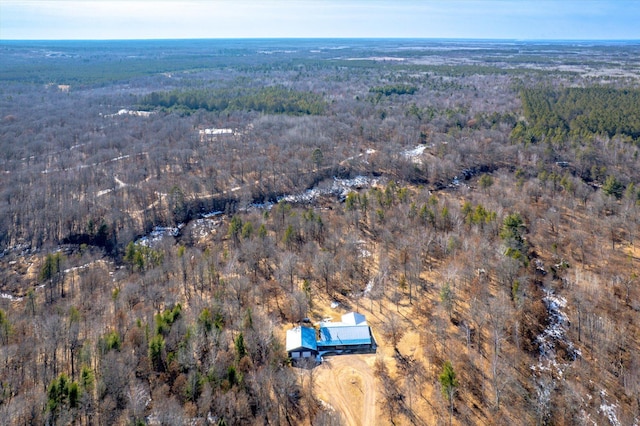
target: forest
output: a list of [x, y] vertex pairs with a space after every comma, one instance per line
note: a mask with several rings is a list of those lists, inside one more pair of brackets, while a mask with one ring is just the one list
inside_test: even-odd
[[325, 103], [320, 96], [311, 92], [294, 92], [283, 87], [270, 86], [251, 91], [244, 88], [236, 89], [232, 92], [228, 90], [209, 93], [202, 89], [184, 92], [176, 91], [158, 93], [154, 92], [142, 98], [140, 110], [151, 110], [160, 107], [166, 110], [174, 109], [189, 112], [200, 109], [213, 112], [252, 111], [268, 114], [311, 115], [321, 115], [325, 107]]
[[[628, 42], [508, 42], [437, 40], [267, 40], [89, 41], [0, 41], [0, 424], [238, 425], [442, 424], [633, 425], [640, 423], [640, 173], [640, 44]], [[353, 311], [366, 315], [378, 345], [377, 354], [328, 356], [321, 365], [292, 366], [285, 349], [285, 331], [299, 324], [314, 324]]]
[[521, 95], [525, 117], [532, 125], [529, 134], [525, 126], [512, 135], [516, 138], [521, 139], [520, 131], [524, 131], [525, 136], [533, 136], [534, 141], [542, 138], [542, 134], [550, 139], [557, 138], [565, 138], [570, 134], [577, 137], [587, 137], [591, 135], [601, 135], [609, 137], [621, 136], [627, 136], [637, 143], [640, 136], [640, 92], [636, 90], [621, 90], [603, 87], [591, 87], [587, 88], [567, 88], [557, 92], [552, 90], [536, 89], [524, 90]]

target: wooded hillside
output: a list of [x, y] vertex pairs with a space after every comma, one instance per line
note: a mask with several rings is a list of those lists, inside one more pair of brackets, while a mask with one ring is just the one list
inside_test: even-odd
[[[1, 43], [0, 99], [0, 424], [293, 424], [334, 425], [357, 420], [326, 401], [318, 369], [292, 368], [284, 350], [284, 332], [308, 317], [312, 323], [350, 311], [366, 313], [379, 347], [374, 359], [356, 362], [374, 376], [375, 407], [366, 407], [377, 424], [620, 424], [640, 423], [640, 249], [640, 199], [638, 79], [627, 71], [638, 68], [638, 45], [588, 46], [589, 64], [577, 64], [573, 46], [543, 44], [459, 46], [420, 41], [253, 41], [119, 42], [98, 46]], [[352, 404], [368, 404], [364, 388]], [[56, 59], [46, 55], [54, 47], [66, 54]]]

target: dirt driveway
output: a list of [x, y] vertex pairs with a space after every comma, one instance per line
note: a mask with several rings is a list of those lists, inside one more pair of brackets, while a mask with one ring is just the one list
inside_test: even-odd
[[373, 366], [376, 355], [339, 355], [325, 358], [325, 362], [317, 368], [315, 384], [316, 384], [316, 397], [333, 407], [342, 417], [346, 425], [359, 425], [363, 426], [376, 425], [377, 409], [376, 405], [377, 393], [377, 381], [373, 374]]

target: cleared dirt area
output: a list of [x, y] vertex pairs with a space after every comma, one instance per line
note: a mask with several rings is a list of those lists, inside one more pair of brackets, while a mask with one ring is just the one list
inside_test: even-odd
[[377, 355], [344, 355], [325, 358], [325, 362], [317, 368], [316, 385], [316, 397], [323, 401], [341, 414], [343, 422], [347, 425], [373, 425], [380, 424], [381, 419], [377, 412], [377, 383], [373, 373], [373, 364]]
[[[400, 370], [393, 346], [385, 335], [383, 323], [393, 314], [402, 322], [403, 336], [398, 343], [398, 349], [401, 355], [417, 362], [423, 378], [420, 385], [422, 389], [404, 397], [402, 404], [411, 415], [395, 415], [393, 419], [395, 425], [415, 424], [420, 425], [435, 425], [440, 420], [437, 413], [440, 402], [440, 390], [434, 382], [437, 373], [433, 370], [428, 353], [434, 344], [424, 341], [420, 331], [431, 325], [418, 319], [415, 310], [418, 306], [427, 307], [432, 306], [432, 293], [426, 290], [416, 291], [413, 297], [421, 299], [420, 303], [409, 304], [406, 299], [397, 306], [392, 301], [385, 299], [380, 303], [364, 297], [354, 302], [338, 296], [340, 303], [337, 307], [331, 308], [331, 303], [335, 300], [320, 292], [316, 294], [313, 307], [308, 314], [313, 321], [330, 318], [334, 321], [340, 321], [341, 315], [354, 311], [364, 314], [377, 343], [376, 354], [340, 355], [325, 357], [325, 362], [314, 369], [314, 396], [339, 414], [344, 425], [392, 425], [388, 412], [385, 412], [383, 401], [385, 397], [381, 381], [375, 374], [376, 361], [380, 361], [387, 367], [389, 375], [396, 380], [397, 386], [404, 386], [404, 372]], [[374, 254], [369, 259], [373, 263], [377, 262], [377, 246], [368, 244], [366, 248]], [[424, 282], [433, 282], [437, 279], [436, 274], [423, 271]]]

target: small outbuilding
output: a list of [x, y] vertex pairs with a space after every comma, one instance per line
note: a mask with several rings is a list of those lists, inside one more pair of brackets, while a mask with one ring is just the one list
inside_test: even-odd
[[318, 354], [315, 329], [307, 327], [299, 326], [286, 331], [286, 350], [289, 357], [294, 361], [302, 359], [309, 359], [307, 358], [315, 359]]
[[349, 312], [349, 313], [342, 315], [342, 324], [351, 326], [362, 325], [367, 325], [366, 318], [365, 316], [359, 313], [355, 312]]

